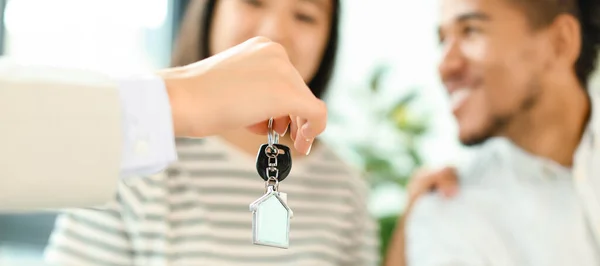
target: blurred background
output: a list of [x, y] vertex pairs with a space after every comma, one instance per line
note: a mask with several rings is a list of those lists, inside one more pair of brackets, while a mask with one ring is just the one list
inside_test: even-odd
[[[371, 212], [380, 220], [382, 249], [384, 250], [398, 215], [402, 214], [405, 198], [404, 189], [407, 179], [417, 167], [452, 164], [468, 158], [469, 153], [457, 143], [454, 122], [449, 113], [444, 91], [440, 85], [435, 68], [438, 55], [436, 31], [437, 1], [343, 0], [341, 44], [334, 81], [327, 97], [331, 122], [324, 137], [348, 162], [362, 169], [372, 185]], [[0, 54], [31, 61], [57, 63], [113, 73], [148, 71], [167, 66], [174, 36], [188, 0], [0, 0]], [[41, 256], [55, 219], [54, 213], [36, 213], [24, 215], [0, 215], [0, 265], [42, 265]], [[597, 76], [593, 84], [600, 85]]]

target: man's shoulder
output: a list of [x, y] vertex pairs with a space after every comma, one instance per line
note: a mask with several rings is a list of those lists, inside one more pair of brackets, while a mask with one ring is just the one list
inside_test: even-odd
[[480, 213], [480, 208], [486, 209], [488, 205], [494, 205], [499, 203], [495, 200], [497, 192], [502, 191], [496, 191], [492, 188], [484, 188], [466, 187], [460, 189], [460, 192], [450, 199], [433, 192], [422, 196], [416, 201], [411, 213], [411, 220], [439, 220], [446, 224], [446, 221], [454, 221], [461, 224], [467, 219], [477, 220]]
[[[484, 261], [491, 258], [498, 259], [510, 259], [509, 253], [502, 238], [495, 229], [493, 219], [489, 214], [490, 207], [496, 206], [485, 191], [468, 190], [462, 190], [455, 198], [447, 199], [433, 193], [421, 197], [415, 204], [407, 220], [406, 229], [407, 253], [417, 261], [430, 260], [434, 259], [440, 262], [459, 261], [469, 265], [483, 265]], [[412, 265], [436, 265], [425, 263], [415, 263]], [[499, 263], [494, 265], [511, 265]]]

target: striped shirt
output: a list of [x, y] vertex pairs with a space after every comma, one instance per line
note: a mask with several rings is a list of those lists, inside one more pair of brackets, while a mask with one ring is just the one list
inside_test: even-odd
[[45, 255], [46, 261], [52, 265], [225, 265], [267, 265], [360, 266], [378, 265], [379, 261], [377, 226], [367, 209], [367, 185], [357, 172], [346, 165], [322, 144], [315, 148], [309, 157], [294, 161], [291, 173], [279, 186], [280, 191], [288, 193], [288, 204], [295, 214], [291, 221], [289, 250], [252, 245], [252, 216], [248, 205], [265, 192], [264, 182], [258, 175], [255, 168], [255, 158], [244, 153], [217, 137], [203, 139], [184, 139], [177, 141], [179, 161], [164, 173], [153, 177], [127, 180], [120, 184], [117, 200], [105, 209], [81, 209], [65, 211], [58, 220]]

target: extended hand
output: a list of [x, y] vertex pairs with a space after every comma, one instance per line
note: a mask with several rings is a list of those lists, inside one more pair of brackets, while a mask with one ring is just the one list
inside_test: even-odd
[[314, 96], [290, 61], [283, 46], [262, 37], [255, 37], [243, 43], [204, 60], [185, 66], [164, 70], [159, 73], [164, 79], [171, 102], [175, 134], [181, 137], [204, 137], [220, 133], [227, 130], [245, 127], [256, 133], [263, 134], [267, 133], [267, 122], [270, 117], [275, 117], [274, 129], [282, 135], [289, 124], [295, 132], [291, 132], [295, 139], [295, 148], [304, 153], [308, 152], [314, 138], [324, 131], [327, 118], [327, 110], [324, 102]]

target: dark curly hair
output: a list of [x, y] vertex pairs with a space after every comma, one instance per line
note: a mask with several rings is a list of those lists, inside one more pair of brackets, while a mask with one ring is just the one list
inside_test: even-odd
[[569, 14], [577, 18], [581, 27], [581, 50], [577, 61], [574, 67], [578, 79], [581, 85], [586, 88], [589, 79], [596, 66], [598, 54], [598, 49], [600, 45], [600, 0], [510, 0], [515, 4], [523, 7], [531, 23], [534, 28], [541, 28], [550, 25], [556, 17], [562, 14]]

